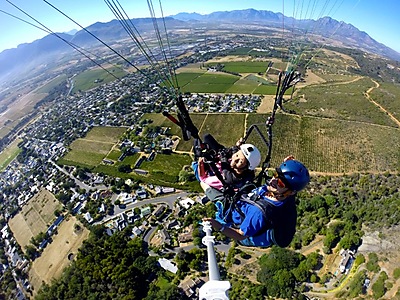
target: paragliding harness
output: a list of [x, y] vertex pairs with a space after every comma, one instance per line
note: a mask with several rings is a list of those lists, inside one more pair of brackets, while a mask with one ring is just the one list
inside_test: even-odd
[[[280, 72], [277, 87], [272, 113], [267, 119], [265, 124], [254, 124], [249, 127], [243, 140], [244, 144], [254, 129], [257, 132], [261, 139], [267, 147], [268, 151], [262, 166], [261, 172], [257, 176], [253, 182], [248, 182], [243, 186], [237, 190], [227, 184], [216, 164], [218, 154], [214, 149], [210, 149], [207, 144], [203, 143], [200, 138], [198, 130], [191, 120], [189, 113], [184, 103], [181, 95], [178, 96], [176, 102], [178, 113], [177, 111], [178, 120], [164, 110], [163, 115], [181, 128], [183, 138], [186, 142], [192, 137], [200, 142], [201, 152], [212, 171], [217, 177], [223, 185], [222, 191], [224, 196], [222, 203], [224, 220], [228, 220], [233, 210], [237, 210], [244, 219], [244, 214], [238, 206], [237, 203], [239, 200], [253, 205], [259, 208], [262, 212], [266, 220], [270, 220], [269, 216], [271, 212], [271, 204], [260, 198], [256, 193], [251, 196], [246, 196], [254, 189], [262, 185], [263, 181], [266, 182], [271, 178], [268, 174], [267, 170], [270, 164], [272, 149], [272, 126], [275, 120], [275, 115], [278, 107], [284, 111], [282, 103], [285, 92], [290, 88], [300, 81], [300, 73], [293, 71]], [[265, 125], [267, 128], [268, 139], [264, 136], [258, 125]]]

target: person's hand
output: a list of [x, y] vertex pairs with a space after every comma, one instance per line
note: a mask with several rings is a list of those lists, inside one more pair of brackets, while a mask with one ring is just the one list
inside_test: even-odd
[[203, 218], [203, 221], [208, 221], [210, 222], [212, 227], [216, 230], [219, 231], [222, 227], [223, 225], [214, 219], [212, 218]]
[[236, 146], [239, 147], [244, 143], [244, 138], [242, 137], [236, 142]]
[[293, 160], [296, 158], [292, 155], [287, 156], [284, 160], [284, 162], [288, 161], [289, 160]]

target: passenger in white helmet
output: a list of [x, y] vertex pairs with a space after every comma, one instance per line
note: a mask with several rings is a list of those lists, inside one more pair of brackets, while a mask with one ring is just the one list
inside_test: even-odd
[[[217, 142], [215, 140], [211, 135], [205, 135], [204, 140], [217, 154], [218, 161], [216, 163], [227, 186], [233, 189], [239, 189], [247, 182], [252, 182], [255, 177], [255, 168], [261, 163], [261, 153], [253, 144], [243, 144], [241, 140], [238, 141], [236, 145], [230, 148], [225, 148]], [[223, 197], [222, 189], [224, 188], [223, 184], [213, 172], [208, 167], [207, 163], [201, 154], [197, 164], [194, 168], [201, 185], [208, 198], [213, 201]]]

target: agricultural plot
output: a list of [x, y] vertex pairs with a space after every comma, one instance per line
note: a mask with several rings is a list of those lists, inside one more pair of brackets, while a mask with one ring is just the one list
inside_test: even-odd
[[34, 93], [32, 92], [22, 96], [12, 103], [8, 105], [8, 109], [0, 115], [0, 139], [2, 138], [13, 129], [20, 123], [21, 119], [33, 111], [36, 104], [43, 99], [47, 95], [44, 93]]
[[206, 72], [206, 70], [199, 70], [203, 72], [191, 72], [193, 71], [187, 72], [181, 71], [181, 73], [178, 73], [177, 76], [177, 80], [180, 86], [183, 87], [185, 86], [200, 76]]
[[54, 211], [62, 207], [61, 203], [48, 191], [46, 189], [42, 189], [38, 194], [33, 197], [23, 206], [21, 211], [9, 221], [9, 225], [12, 232], [18, 243], [24, 251], [25, 250], [25, 246], [29, 244], [31, 238], [42, 232], [45, 232], [55, 218]]
[[393, 115], [396, 119], [400, 121], [400, 87], [394, 84], [380, 83], [380, 87], [373, 90], [370, 95], [372, 99], [381, 105], [385, 109]]
[[356, 81], [344, 84], [323, 84], [305, 87], [297, 91], [297, 95], [293, 101], [289, 101], [285, 104], [285, 108], [292, 110], [299, 114], [355, 121], [371, 123], [389, 126], [397, 126], [387, 115], [368, 100], [365, 94], [368, 89], [376, 85], [368, 78], [364, 78]]
[[201, 135], [208, 133], [212, 134], [216, 139], [220, 143], [228, 147], [233, 146], [240, 137], [244, 136], [245, 127], [245, 122], [246, 114], [242, 113], [228, 114], [208, 114], [203, 126], [200, 131]]
[[[78, 254], [78, 250], [82, 244], [84, 240], [86, 240], [89, 235], [89, 231], [74, 217], [71, 216], [62, 222], [57, 230], [58, 230], [58, 234], [54, 235], [52, 241], [44, 250], [40, 257], [34, 261], [29, 272], [29, 280], [34, 289], [34, 293], [36, 293], [42, 285], [43, 282], [49, 284], [53, 278], [58, 278], [62, 273], [65, 267], [69, 265], [71, 261], [68, 259], [71, 259]], [[75, 224], [79, 225], [80, 230], [75, 230]]]
[[119, 140], [122, 133], [126, 131], [126, 128], [114, 127], [95, 127], [85, 136], [87, 137], [75, 140], [70, 146], [70, 150], [63, 158], [59, 160], [59, 164], [78, 165], [91, 168], [100, 164], [103, 158], [105, 158], [112, 148]]
[[119, 150], [114, 149], [112, 150], [108, 153], [108, 154], [106, 158], [114, 161], [117, 161], [120, 156], [121, 156], [122, 152]]
[[122, 127], [112, 127], [106, 126], [108, 127], [94, 127], [89, 131], [85, 137], [86, 140], [92, 140], [102, 142], [109, 142], [113, 143], [118, 142], [120, 137], [126, 130], [126, 128]]
[[177, 74], [184, 73], [204, 73], [207, 71], [206, 69], [202, 67], [202, 63], [192, 63], [178, 69], [176, 71]]
[[[279, 165], [287, 155], [292, 154], [307, 165], [311, 171], [331, 173], [369, 172], [400, 171], [400, 129], [371, 124], [341, 120], [324, 119], [311, 117], [302, 117], [284, 114], [277, 114], [273, 129], [273, 148], [271, 166]], [[269, 115], [259, 115], [250, 114], [247, 120], [247, 124], [262, 123]], [[265, 155], [266, 148], [255, 133], [250, 136], [249, 141], [255, 143]]]
[[[190, 116], [195, 125], [199, 130], [200, 137], [207, 133], [211, 134], [222, 144], [227, 146], [234, 145], [238, 139], [244, 135], [244, 127], [246, 114], [242, 113], [236, 113], [232, 114], [228, 113], [224, 114], [202, 114], [192, 113]], [[142, 119], [151, 119], [155, 121], [151, 124], [155, 126], [171, 127], [170, 134], [181, 137], [182, 135], [180, 128], [164, 117], [159, 114], [145, 114]], [[193, 140], [185, 141], [181, 139], [178, 146], [177, 151], [181, 151], [188, 152], [192, 150], [193, 144]]]
[[251, 74], [245, 77], [243, 77], [234, 83], [234, 85], [229, 88], [226, 92], [227, 93], [236, 93], [249, 94], [253, 94], [258, 87], [262, 85], [270, 85], [272, 84], [265, 79], [261, 77], [257, 76]]
[[61, 75], [59, 76], [58, 76], [37, 90], [37, 93], [48, 93], [54, 88], [64, 82], [66, 85], [67, 80], [67, 76], [65, 75]]
[[223, 93], [240, 78], [238, 76], [223, 74], [204, 74], [195, 78], [190, 82], [184, 86], [182, 86], [182, 92], [205, 93]]
[[[261, 61], [263, 62], [257, 61], [231, 61], [227, 62], [223, 62], [224, 67], [223, 69], [228, 72], [239, 73], [264, 73], [267, 69], [268, 66], [270, 62], [268, 61]], [[213, 63], [211, 63], [206, 65], [211, 66], [209, 67], [216, 65]]]
[[[139, 168], [148, 171], [148, 175], [140, 175], [133, 172], [129, 173], [123, 173], [118, 171], [117, 164], [112, 166], [106, 165], [99, 165], [94, 168], [94, 172], [102, 172], [102, 173], [125, 179], [129, 178], [133, 178], [136, 180], [143, 180], [145, 177], [145, 181], [153, 184], [170, 186], [176, 184], [177, 189], [178, 188], [183, 186], [178, 185], [178, 179], [179, 173], [184, 166], [190, 166], [192, 160], [189, 155], [175, 154], [166, 155], [162, 154], [157, 154], [152, 162], [144, 161]], [[134, 156], [129, 156], [122, 162], [119, 164], [128, 164], [133, 165], [139, 156], [139, 154], [135, 154]], [[198, 187], [198, 185], [193, 184], [194, 188]], [[185, 186], [187, 188], [191, 183]]]
[[16, 139], [6, 148], [0, 153], [0, 172], [1, 172], [11, 163], [14, 158], [16, 158], [21, 151], [22, 150], [18, 147], [18, 143], [22, 141], [21, 139]]
[[[73, 93], [80, 90], [85, 91], [115, 80], [116, 78], [111, 75], [104, 70], [99, 68], [100, 69], [93, 69], [82, 73], [76, 76], [74, 79], [75, 84], [73, 89]], [[106, 69], [115, 76], [119, 78], [123, 77], [127, 73], [122, 69], [115, 67], [110, 68]]]

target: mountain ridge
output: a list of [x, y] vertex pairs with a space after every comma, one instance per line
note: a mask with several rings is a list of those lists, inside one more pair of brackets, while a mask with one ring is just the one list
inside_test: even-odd
[[[168, 29], [187, 28], [193, 25], [192, 23], [225, 23], [266, 25], [277, 28], [282, 28], [282, 24], [287, 24], [287, 29], [294, 29], [307, 33], [320, 36], [326, 39], [336, 40], [346, 47], [359, 49], [395, 60], [400, 61], [400, 53], [376, 41], [365, 32], [359, 30], [351, 24], [340, 22], [330, 17], [323, 17], [317, 20], [308, 19], [304, 20], [298, 20], [291, 17], [287, 17], [282, 14], [264, 10], [247, 9], [245, 10], [219, 11], [204, 15], [184, 12], [164, 18]], [[75, 50], [58, 38], [51, 34], [31, 43], [20, 44], [17, 48], [7, 49], [0, 53], [0, 79], [8, 74], [19, 72], [36, 61], [41, 63], [58, 55]], [[105, 42], [115, 42], [129, 37], [118, 21], [114, 19], [108, 22], [97, 22], [87, 27], [89, 31]], [[82, 29], [73, 34], [61, 33], [56, 33], [67, 41], [82, 47], [93, 47], [101, 43]], [[146, 31], [150, 32], [154, 30], [152, 18], [137, 18], [131, 20], [140, 32]]]

